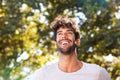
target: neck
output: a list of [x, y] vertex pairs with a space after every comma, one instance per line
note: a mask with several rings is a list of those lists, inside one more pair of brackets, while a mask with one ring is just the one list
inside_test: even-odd
[[60, 69], [65, 72], [74, 72], [78, 70], [82, 67], [82, 63], [77, 59], [77, 56], [75, 52], [74, 52], [69, 55], [65, 55], [60, 53], [59, 56], [59, 60], [58, 65], [59, 69]]

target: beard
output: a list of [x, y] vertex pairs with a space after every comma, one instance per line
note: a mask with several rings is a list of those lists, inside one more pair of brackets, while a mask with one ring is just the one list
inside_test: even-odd
[[62, 48], [57, 44], [57, 47], [60, 53], [67, 55], [71, 54], [75, 49], [76, 48], [76, 44], [74, 42], [73, 45], [68, 47], [64, 49]]

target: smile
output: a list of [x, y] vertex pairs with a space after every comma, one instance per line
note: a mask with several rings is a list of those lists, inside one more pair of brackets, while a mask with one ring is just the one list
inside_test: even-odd
[[67, 45], [69, 43], [67, 42], [62, 42], [62, 45]]

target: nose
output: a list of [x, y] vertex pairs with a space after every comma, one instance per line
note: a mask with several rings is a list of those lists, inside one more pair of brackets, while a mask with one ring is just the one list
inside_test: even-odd
[[67, 34], [65, 33], [62, 34], [62, 39], [66, 39], [67, 38]]

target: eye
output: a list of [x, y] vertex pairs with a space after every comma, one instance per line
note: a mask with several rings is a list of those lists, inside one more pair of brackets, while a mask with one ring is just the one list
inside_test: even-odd
[[72, 34], [72, 32], [68, 32], [68, 34]]
[[67, 34], [71, 34], [70, 35], [74, 33], [72, 31], [68, 31]]
[[61, 35], [63, 34], [59, 32], [58, 34], [57, 32], [57, 35]]

